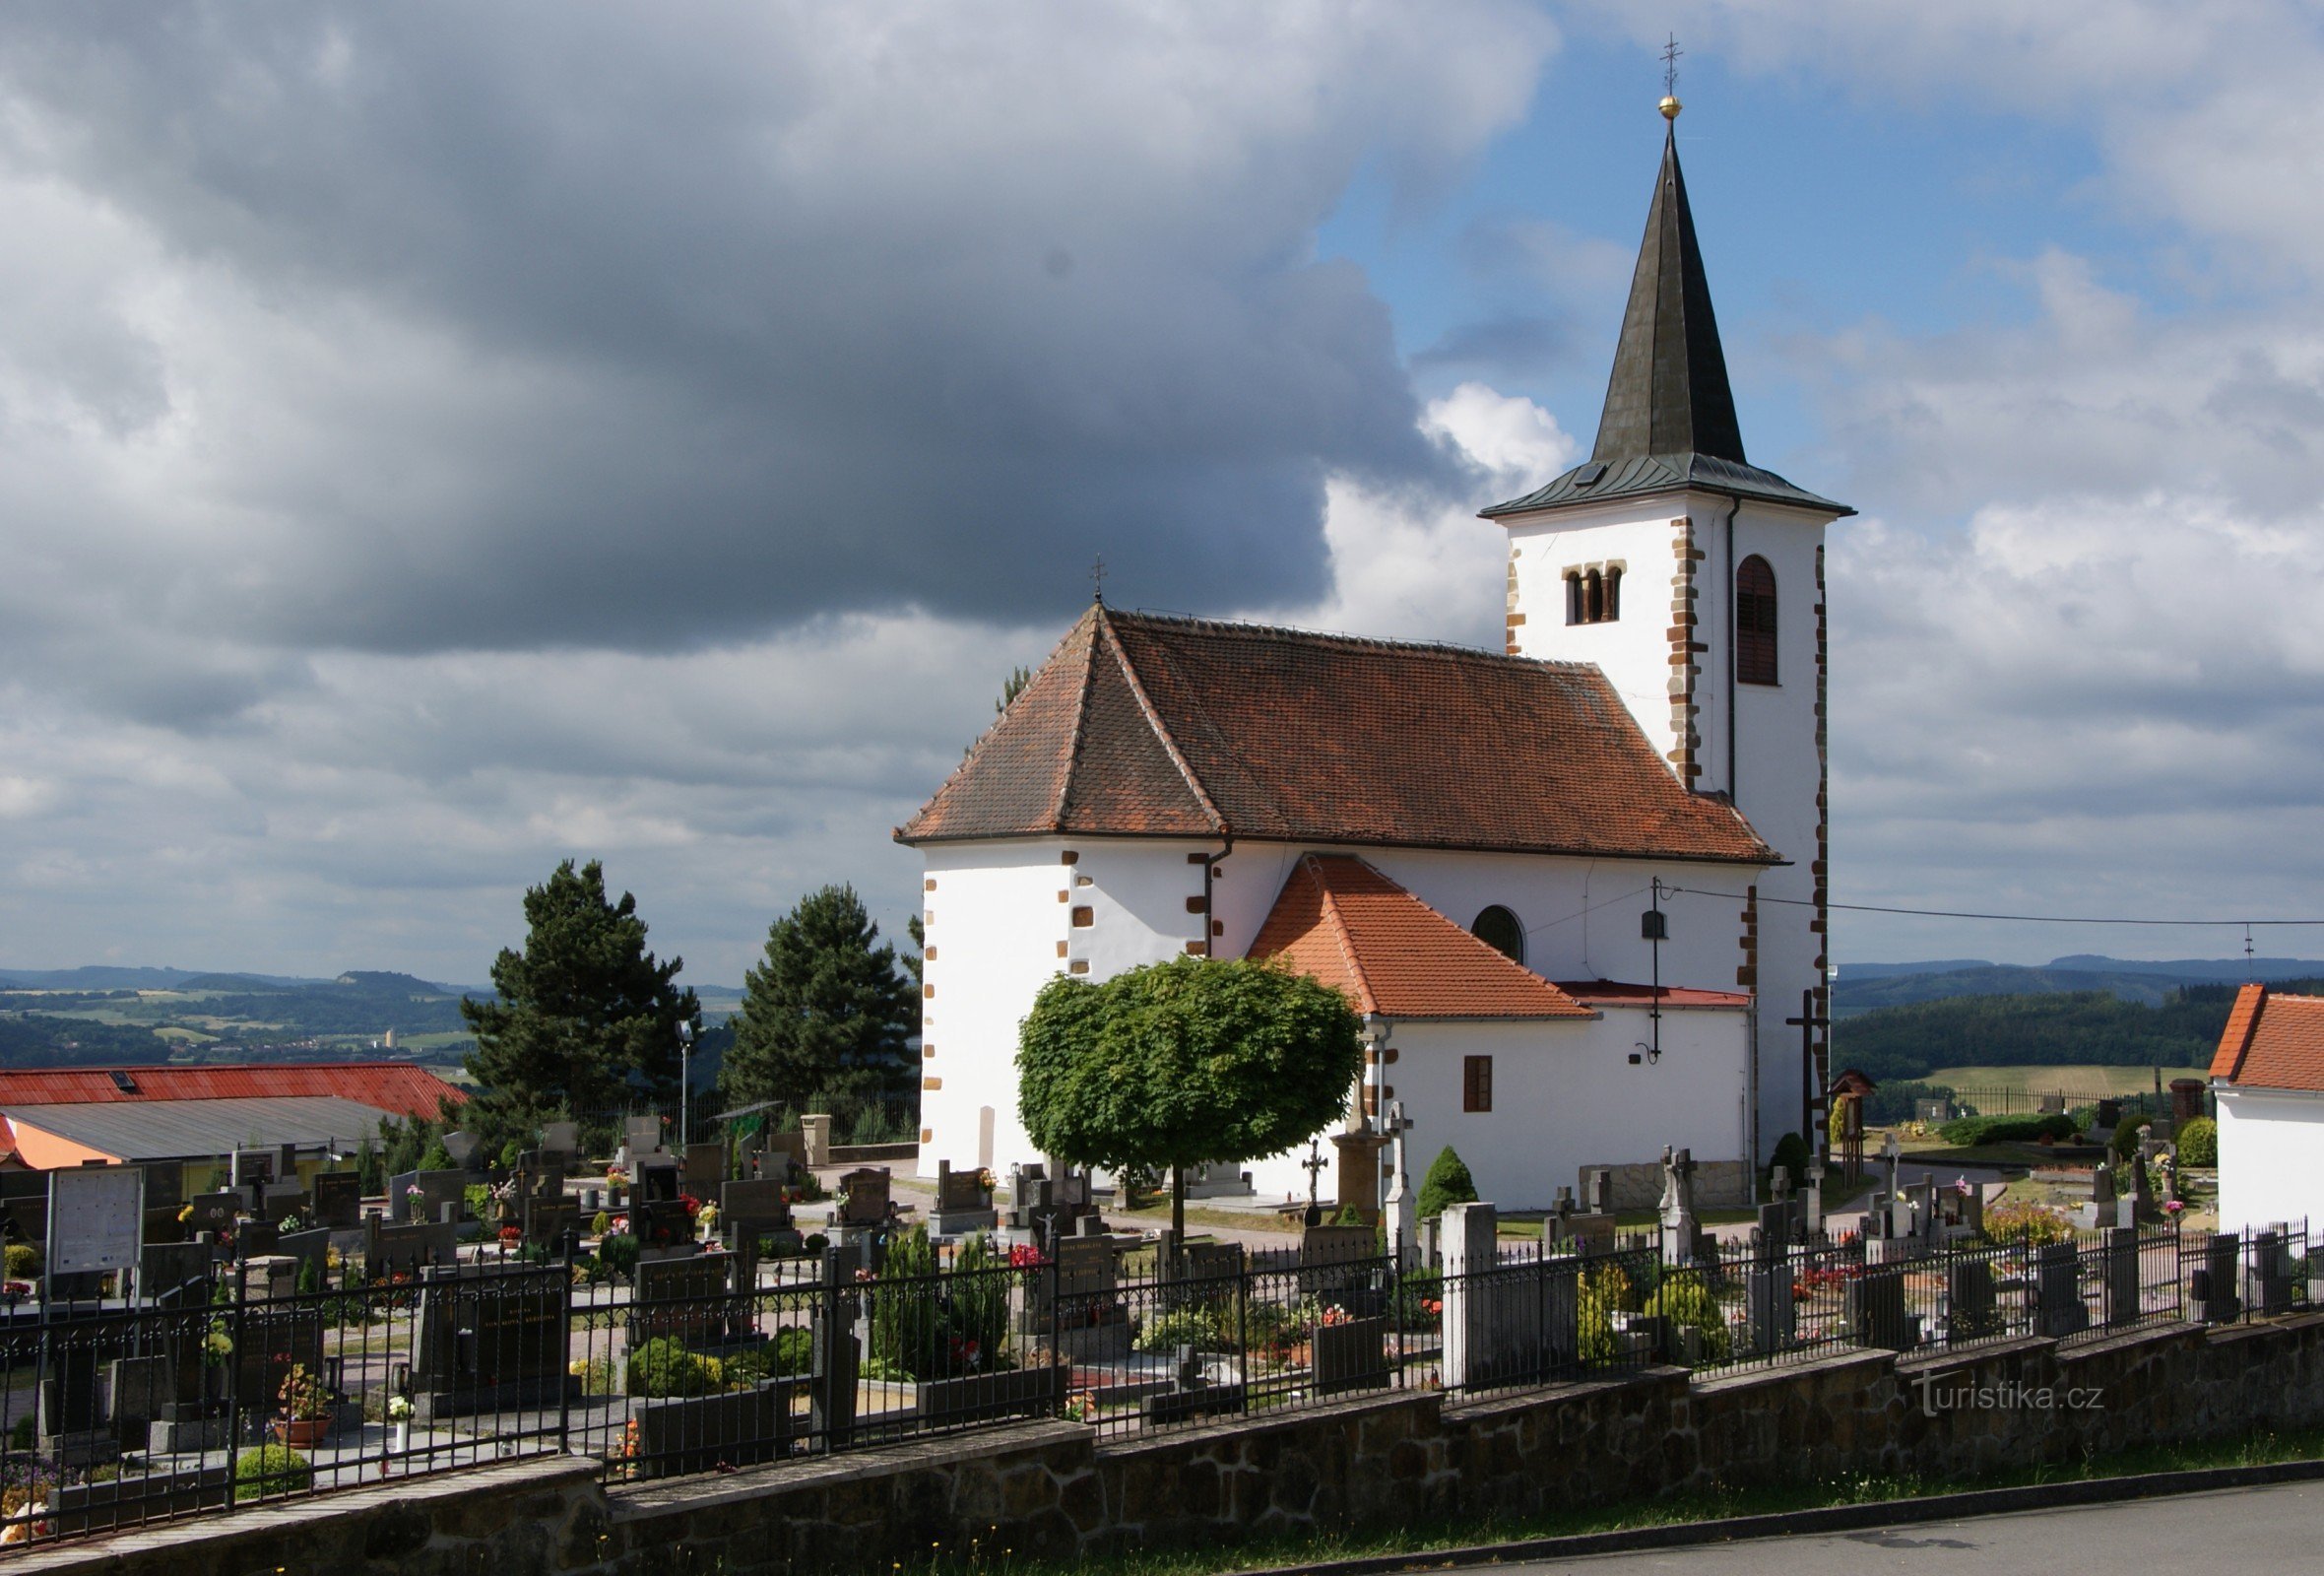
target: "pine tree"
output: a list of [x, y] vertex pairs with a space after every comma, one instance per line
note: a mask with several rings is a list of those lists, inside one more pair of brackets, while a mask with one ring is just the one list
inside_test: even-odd
[[733, 1020], [734, 1041], [722, 1064], [719, 1086], [731, 1105], [772, 1099], [798, 1105], [817, 1096], [872, 1096], [890, 1090], [908, 1077], [907, 1038], [917, 1023], [917, 989], [890, 945], [879, 942], [879, 932], [852, 886], [837, 885], [814, 891], [771, 925], [761, 963], [747, 972], [742, 1007]]
[[599, 861], [576, 868], [569, 859], [523, 900], [529, 932], [523, 952], [502, 950], [491, 969], [495, 1001], [463, 1001], [462, 1012], [479, 1044], [465, 1064], [484, 1089], [461, 1116], [493, 1149], [510, 1137], [528, 1140], [539, 1123], [563, 1113], [576, 1115], [676, 1104], [680, 1022], [700, 1023], [695, 994], [675, 984], [683, 959], [661, 962], [645, 948], [647, 928], [630, 893], [609, 902]]

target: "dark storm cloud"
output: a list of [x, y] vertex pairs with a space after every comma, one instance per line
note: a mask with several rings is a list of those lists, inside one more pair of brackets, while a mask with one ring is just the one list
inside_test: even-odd
[[[1387, 154], [1418, 170], [1466, 151], [1475, 131], [1410, 99], [1416, 77], [1451, 95], [1463, 51], [1386, 69], [1401, 20], [1318, 14], [1257, 45], [1166, 17], [1026, 7], [1002, 19], [949, 9], [239, 6], [12, 8], [0, 12], [1, 159], [25, 179], [60, 181], [117, 213], [189, 276], [227, 280], [254, 311], [345, 332], [294, 384], [247, 367], [248, 383], [200, 409], [208, 501], [233, 511], [257, 571], [209, 577], [205, 594], [247, 638], [390, 650], [570, 643], [650, 646], [781, 624], [835, 608], [921, 605], [943, 615], [1050, 617], [1080, 599], [1096, 553], [1140, 602], [1299, 601], [1324, 588], [1320, 521], [1325, 473], [1440, 486], [1383, 307], [1351, 266], [1307, 261], [1306, 239], [1360, 159]], [[199, 403], [134, 333], [75, 372], [109, 385], [72, 395], [141, 434]], [[1522, 77], [1482, 56], [1521, 23], [1481, 11], [1476, 72]], [[1290, 52], [1311, 81], [1281, 80], [1268, 50]], [[1359, 56], [1373, 69], [1301, 102]]]

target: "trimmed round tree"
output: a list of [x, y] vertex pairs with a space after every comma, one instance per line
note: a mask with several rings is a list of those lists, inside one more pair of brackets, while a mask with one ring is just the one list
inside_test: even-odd
[[1171, 1169], [1174, 1226], [1184, 1235], [1184, 1168], [1211, 1162], [1241, 1162], [1286, 1151], [1342, 1117], [1362, 1066], [1361, 1019], [1340, 992], [1269, 961], [1181, 958], [1131, 969], [1099, 982], [1061, 974], [1044, 987], [1020, 1029], [1019, 1109], [1034, 1145], [1074, 1164]]

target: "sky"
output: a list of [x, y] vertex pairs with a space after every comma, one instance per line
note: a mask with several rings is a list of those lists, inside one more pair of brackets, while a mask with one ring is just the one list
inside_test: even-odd
[[[522, 933], [520, 894], [566, 857], [600, 858], [693, 982], [738, 983], [776, 916], [816, 886], [851, 881], [892, 934], [917, 902], [918, 858], [888, 836], [960, 759], [1012, 666], [1039, 661], [1086, 602], [1099, 557], [1115, 604], [1497, 645], [1504, 545], [1476, 509], [1538, 486], [1588, 447], [1660, 147], [1661, 43], [1679, 38], [1680, 147], [1752, 459], [1862, 512], [1831, 533], [1834, 896], [1844, 903], [1993, 912], [2223, 919], [2324, 916], [2324, 23], [2270, 0], [1805, 5], [1796, 0], [1188, 4], [12, 4], [0, 12], [0, 967], [123, 963], [326, 975], [364, 966], [470, 984]], [[1837, 959], [2229, 955], [2241, 934], [1839, 915]], [[2261, 952], [2324, 956], [2321, 928], [2261, 933]]]

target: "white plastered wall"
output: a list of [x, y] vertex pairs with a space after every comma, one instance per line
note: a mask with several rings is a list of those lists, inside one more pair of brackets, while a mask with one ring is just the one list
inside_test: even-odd
[[2216, 1084], [2219, 1152], [2219, 1203], [2221, 1229], [2234, 1231], [2307, 1219], [2324, 1225], [2324, 1094], [2238, 1088]]
[[[1756, 971], [1746, 983], [1728, 974], [1721, 988], [1755, 988], [1763, 1000], [1755, 1031], [1760, 1069], [1759, 1149], [1763, 1160], [1782, 1134], [1801, 1127], [1804, 1092], [1800, 1031], [1782, 1020], [1799, 1013], [1802, 992], [1821, 984], [1820, 959], [1829, 956], [1816, 912], [1823, 770], [1818, 749], [1819, 555], [1827, 519], [1823, 514], [1751, 502], [1733, 508], [1732, 543], [1727, 539], [1731, 500], [1701, 493], [1674, 493], [1599, 507], [1564, 509], [1506, 521], [1512, 550], [1512, 642], [1524, 656], [1598, 664], [1666, 762], [1681, 749], [1671, 701], [1683, 681], [1671, 664], [1681, 541], [1692, 536], [1695, 616], [1693, 694], [1697, 792], [1730, 792], [1753, 826], [1786, 862], [1762, 876]], [[1777, 590], [1777, 685], [1729, 684], [1733, 597], [1730, 573], [1754, 554], [1769, 561]], [[1625, 565], [1619, 620], [1593, 624], [1568, 624], [1565, 574], [1570, 568], [1614, 562]]]

